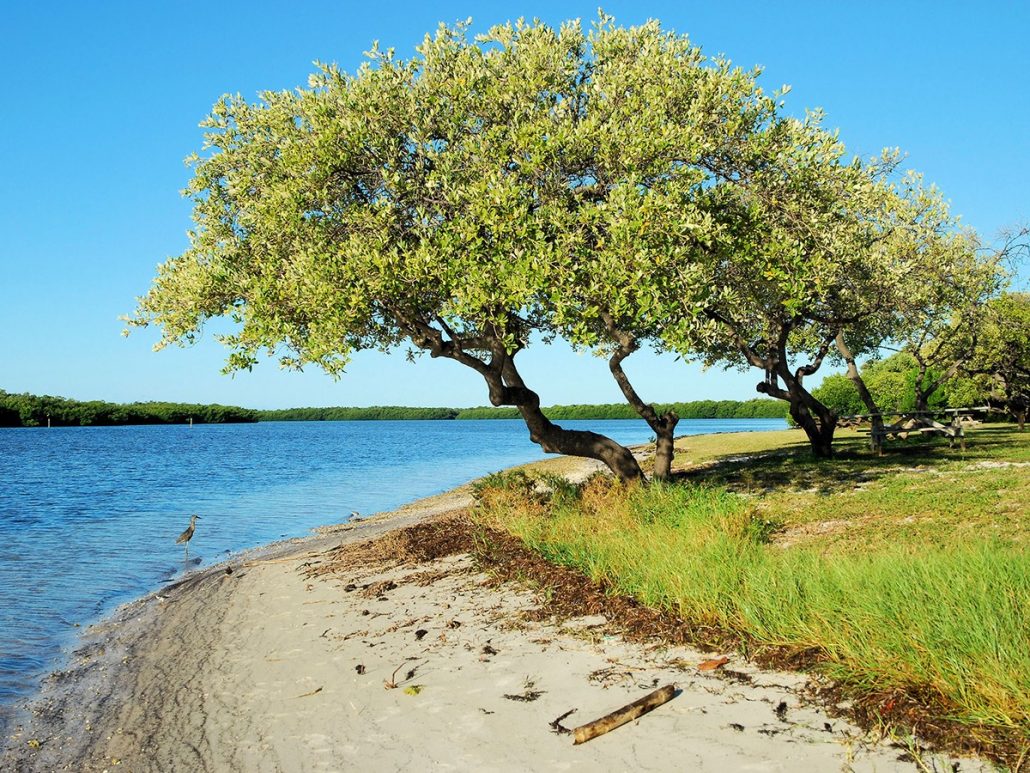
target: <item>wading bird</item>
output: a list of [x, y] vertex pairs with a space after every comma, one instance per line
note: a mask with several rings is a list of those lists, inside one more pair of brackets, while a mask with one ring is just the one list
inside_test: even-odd
[[190, 517], [189, 526], [180, 534], [176, 541], [176, 544], [184, 544], [185, 550], [185, 554], [188, 558], [188, 544], [194, 534], [196, 521], [200, 516], [195, 514]]

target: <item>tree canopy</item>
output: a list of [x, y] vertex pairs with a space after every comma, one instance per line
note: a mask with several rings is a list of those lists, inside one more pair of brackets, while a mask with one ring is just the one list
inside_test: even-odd
[[560, 335], [605, 357], [626, 400], [657, 434], [656, 476], [669, 473], [676, 411], [658, 409], [638, 395], [621, 363], [643, 344], [714, 364], [753, 366], [765, 372], [759, 391], [785, 400], [819, 453], [828, 453], [836, 418], [802, 384], [845, 337], [850, 348], [863, 353], [897, 331], [907, 308], [926, 293], [911, 278], [952, 272], [966, 247], [938, 194], [914, 177], [898, 178], [896, 152], [868, 161], [848, 159], [837, 136], [822, 129], [818, 113], [801, 120], [783, 116], [778, 94], [767, 95], [757, 83], [758, 71], [739, 69], [721, 57], [708, 58], [686, 37], [666, 31], [656, 22], [623, 29], [604, 16], [588, 31], [572, 21], [556, 29], [537, 22], [500, 25], [472, 40], [465, 25], [439, 27], [407, 61], [376, 47], [354, 75], [323, 65], [303, 90], [264, 93], [256, 103], [231, 95], [220, 100], [207, 120], [205, 152], [191, 159], [195, 226], [188, 251], [164, 263], [130, 323], [162, 327], [161, 345], [192, 343], [207, 319], [226, 315], [237, 324], [220, 339], [230, 349], [226, 369], [250, 368], [265, 352], [290, 369], [312, 364], [339, 375], [355, 351], [401, 347], [461, 363], [483, 377], [492, 406], [514, 406], [543, 450], [598, 458], [626, 481], [642, 477], [631, 452], [603, 435], [560, 428], [540, 410], [540, 398], [520, 374], [515, 360], [532, 338]]

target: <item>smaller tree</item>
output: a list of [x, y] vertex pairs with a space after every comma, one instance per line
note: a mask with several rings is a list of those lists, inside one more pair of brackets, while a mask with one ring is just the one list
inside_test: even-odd
[[969, 375], [987, 377], [991, 387], [991, 399], [1001, 403], [1004, 408], [1018, 423], [1020, 431], [1024, 429], [1030, 404], [1030, 293], [1007, 292], [990, 301], [983, 311], [983, 319], [975, 348], [962, 369]]

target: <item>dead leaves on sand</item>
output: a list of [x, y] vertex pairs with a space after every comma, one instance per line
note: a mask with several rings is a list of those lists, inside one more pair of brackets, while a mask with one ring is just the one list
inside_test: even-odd
[[729, 662], [729, 658], [725, 656], [704, 661], [697, 665], [697, 670], [703, 672], [716, 670], [721, 668]]

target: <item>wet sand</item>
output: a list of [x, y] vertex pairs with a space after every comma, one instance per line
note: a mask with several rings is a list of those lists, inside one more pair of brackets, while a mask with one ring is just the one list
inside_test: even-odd
[[[153, 771], [629, 770], [798, 771], [920, 769], [901, 744], [866, 733], [807, 701], [804, 675], [757, 670], [732, 652], [725, 667], [705, 672], [696, 667], [714, 656], [685, 648], [635, 644], [604, 632], [604, 618], [555, 619], [530, 613], [546, 602], [521, 585], [495, 583], [464, 554], [401, 564], [374, 554], [383, 534], [458, 512], [472, 502], [466, 487], [354, 525], [324, 528], [314, 537], [282, 543], [202, 571], [130, 605], [86, 632], [70, 670], [52, 676], [34, 706], [32, 721], [8, 739], [0, 770]], [[669, 683], [680, 688], [675, 699], [627, 725], [578, 747], [564, 730], [597, 718]], [[961, 771], [989, 768], [964, 759]]]

